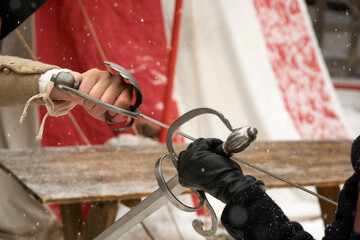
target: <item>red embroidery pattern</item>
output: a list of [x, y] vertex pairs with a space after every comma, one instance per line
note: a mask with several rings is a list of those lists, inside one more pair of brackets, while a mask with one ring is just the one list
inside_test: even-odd
[[335, 111], [329, 93], [325, 87], [325, 79], [318, 62], [315, 50], [315, 47], [306, 24], [301, 8], [297, 0], [254, 0], [253, 2], [266, 44], [270, 63], [278, 82], [278, 86], [282, 94], [285, 105], [301, 138], [306, 139], [334, 139], [349, 138], [348, 134], [344, 125]]

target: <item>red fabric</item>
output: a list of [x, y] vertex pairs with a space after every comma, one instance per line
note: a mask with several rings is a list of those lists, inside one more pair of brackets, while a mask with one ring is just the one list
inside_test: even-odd
[[[161, 121], [163, 106], [163, 101], [165, 92], [168, 54], [160, 0], [133, 1], [129, 0], [111, 1], [84, 0], [84, 4], [99, 39], [108, 61], [112, 61], [130, 70], [141, 86], [144, 96], [143, 104], [139, 108], [143, 113]], [[48, 63], [71, 69], [75, 71], [82, 72], [95, 67], [105, 70], [104, 65], [77, 1], [69, 0], [50, 0], [36, 13], [37, 55], [39, 60]], [[57, 118], [49, 118], [46, 122], [42, 146], [68, 146], [84, 144], [67, 116]], [[77, 121], [92, 144], [101, 144], [119, 133], [108, 128], [104, 122], [96, 120], [89, 116], [83, 108], [78, 106], [72, 112]], [[173, 100], [171, 110], [172, 121], [179, 116], [176, 104]], [[41, 107], [41, 120], [45, 113], [45, 109]]]
[[[161, 121], [166, 83], [168, 53], [162, 12], [160, 0], [149, 0], [135, 1], [129, 0], [113, 1], [83, 0], [87, 12], [93, 25], [106, 56], [107, 60], [118, 64], [130, 70], [141, 86], [144, 97], [143, 103], [139, 109], [144, 114]], [[91, 68], [105, 69], [102, 59], [77, 1], [71, 0], [49, 0], [36, 14], [36, 40], [37, 56], [40, 61], [80, 72], [84, 72]], [[49, 117], [45, 124], [45, 129], [41, 146], [69, 146], [85, 144], [75, 129], [67, 115], [59, 118]], [[89, 140], [93, 145], [101, 144], [120, 133], [108, 128], [104, 122], [94, 119], [81, 107], [77, 105], [71, 112]], [[171, 101], [171, 121], [176, 119], [179, 115], [176, 102]], [[45, 108], [40, 107], [40, 119], [42, 119], [46, 112]], [[88, 205], [84, 209], [86, 218]], [[58, 208], [53, 206], [54, 210], [59, 214]], [[181, 138], [174, 138], [175, 142]]]
[[[207, 208], [205, 206], [196, 211], [196, 213], [198, 216], [202, 216], [206, 218], [209, 218], [210, 216], [210, 214]], [[199, 206], [200, 201], [198, 197], [194, 194], [191, 195], [191, 196], [195, 207]]]
[[304, 139], [340, 139], [349, 137], [346, 128], [337, 114], [332, 103], [330, 94], [325, 83], [326, 80], [319, 64], [315, 49], [314, 42], [307, 27], [306, 22], [298, 1], [278, 0], [253, 0], [254, 5], [266, 45], [270, 63], [274, 73], [277, 79], [279, 88], [283, 96], [285, 106], [300, 136]]

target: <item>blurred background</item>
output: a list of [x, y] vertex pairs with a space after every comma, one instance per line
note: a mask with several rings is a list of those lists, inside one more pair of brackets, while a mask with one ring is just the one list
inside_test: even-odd
[[[352, 139], [360, 134], [360, 52], [359, 37], [360, 1], [354, 0], [228, 0], [185, 0], [181, 9], [182, 17], [178, 26], [174, 24], [175, 5], [180, 0], [124, 1], [116, 0], [110, 1], [84, 0], [82, 8], [79, 0], [49, 0], [41, 9], [18, 28], [37, 57], [32, 56], [25, 48], [18, 33], [13, 33], [0, 43], [3, 55], [12, 55], [35, 59], [81, 72], [93, 67], [105, 69], [99, 48], [96, 43], [96, 33], [107, 59], [123, 66], [135, 76], [143, 90], [144, 102], [140, 109], [144, 114], [169, 124], [184, 112], [197, 107], [211, 107], [224, 114], [235, 127], [250, 125], [259, 128], [259, 140], [267, 141], [286, 140], [309, 140]], [[54, 147], [87, 145], [67, 117], [49, 118], [46, 122], [43, 142], [39, 143], [34, 141], [39, 123], [45, 113], [45, 109], [32, 106], [27, 120], [21, 126], [17, 121], [23, 109], [0, 108], [1, 137], [0, 142], [1, 148]], [[318, 200], [314, 197], [292, 188], [280, 189], [269, 189], [268, 192], [292, 220], [298, 221], [317, 239], [321, 239], [325, 227]], [[106, 144], [125, 145], [132, 141], [139, 143], [131, 130], [121, 134], [111, 130], [103, 123], [93, 119], [80, 107], [76, 107], [72, 112], [92, 145]], [[218, 119], [199, 118], [182, 127], [184, 132], [195, 137], [217, 137], [223, 139], [228, 136], [228, 131]], [[144, 221], [157, 237], [164, 239], [177, 233], [175, 228], [168, 226], [169, 218], [168, 210], [164, 208]], [[191, 222], [195, 216], [173, 209], [182, 229], [186, 229], [183, 233], [185, 239], [203, 239], [192, 230]], [[149, 239], [142, 228], [139, 226], [120, 239]], [[224, 206], [210, 197], [219, 217]], [[174, 29], [178, 30], [179, 38], [177, 44], [173, 45]], [[83, 9], [87, 11], [88, 17], [94, 28], [94, 33], [86, 20]], [[171, 60], [175, 69], [173, 77], [168, 73]], [[117, 218], [129, 209], [121, 205]], [[170, 54], [176, 47], [178, 55], [172, 61]], [[174, 88], [167, 89], [169, 80], [174, 80]], [[53, 206], [53, 210], [60, 219], [59, 209]], [[174, 94], [169, 98], [165, 97], [167, 90]], [[188, 196], [184, 196], [184, 201], [193, 202]], [[154, 140], [160, 140], [157, 131]], [[222, 239], [231, 239], [225, 233]], [[184, 139], [176, 139], [179, 143]]]

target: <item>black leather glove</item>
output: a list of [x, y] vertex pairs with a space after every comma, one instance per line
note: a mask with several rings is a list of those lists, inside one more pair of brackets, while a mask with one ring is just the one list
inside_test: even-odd
[[206, 139], [200, 138], [189, 145], [187, 149], [179, 154], [178, 165], [179, 182], [183, 186], [205, 191], [225, 203], [226, 203], [237, 193], [256, 183], [263, 184], [262, 182], [258, 181], [252, 176], [244, 176], [240, 166], [235, 162], [229, 158], [229, 156], [222, 152], [220, 147], [222, 143], [222, 141], [218, 139]]

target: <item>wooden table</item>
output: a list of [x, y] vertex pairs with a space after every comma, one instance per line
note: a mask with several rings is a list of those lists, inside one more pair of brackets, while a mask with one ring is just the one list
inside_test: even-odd
[[[119, 200], [139, 199], [148, 195], [158, 188], [154, 174], [155, 163], [159, 157], [168, 152], [163, 144], [152, 146], [97, 146], [11, 150], [0, 150], [0, 167], [11, 173], [31, 193], [43, 204], [60, 204], [61, 206], [64, 229], [66, 239], [91, 239], [111, 224], [114, 220]], [[236, 156], [303, 186], [316, 186], [318, 192], [336, 201], [340, 186], [353, 172], [350, 160], [351, 141], [278, 141], [276, 142], [256, 142], [246, 151]], [[278, 187], [290, 187], [287, 184], [251, 168], [241, 164], [244, 172], [264, 181], [267, 188]], [[81, 219], [81, 202], [92, 202], [86, 226], [83, 226]], [[325, 222], [331, 222], [334, 216], [335, 207], [320, 200], [322, 210], [328, 217]], [[169, 161], [164, 167], [167, 176], [174, 176], [176, 172]], [[175, 149], [179, 151], [187, 146], [181, 144], [175, 145]]]

